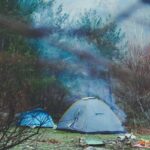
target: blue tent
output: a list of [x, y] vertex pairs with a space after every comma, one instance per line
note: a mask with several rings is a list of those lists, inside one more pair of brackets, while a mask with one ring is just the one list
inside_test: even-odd
[[84, 98], [80, 100], [75, 102], [66, 112], [62, 117], [59, 122], [57, 128], [57, 129], [62, 130], [67, 130], [79, 132], [88, 133], [123, 133], [125, 132], [124, 127], [123, 127], [121, 122], [117, 116], [105, 102], [96, 98], [88, 97], [89, 98]]
[[33, 109], [33, 110], [21, 113], [20, 117], [19, 118], [18, 125], [20, 126], [35, 127], [48, 127], [52, 128], [54, 127], [54, 123], [51, 117], [46, 111], [41, 108], [35, 108], [37, 109]]

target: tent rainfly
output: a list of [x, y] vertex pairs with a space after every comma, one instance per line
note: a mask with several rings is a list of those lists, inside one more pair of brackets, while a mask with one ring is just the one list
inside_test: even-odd
[[117, 133], [124, 133], [125, 131], [120, 120], [107, 104], [101, 100], [92, 97], [88, 97], [77, 101], [67, 110], [60, 120], [57, 127], [58, 130], [68, 130], [76, 132], [87, 133], [112, 133], [110, 134]]

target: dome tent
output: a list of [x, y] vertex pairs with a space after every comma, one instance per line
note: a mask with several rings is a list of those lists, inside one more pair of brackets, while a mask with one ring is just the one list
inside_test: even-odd
[[48, 127], [53, 128], [55, 124], [54, 123], [51, 117], [44, 109], [40, 108], [35, 108], [37, 109], [33, 109], [33, 110], [21, 113], [20, 117], [19, 118], [18, 124], [19, 126], [34, 127]]
[[96, 98], [91, 97], [87, 97], [75, 102], [65, 113], [60, 120], [58, 124], [57, 129], [62, 130], [67, 130], [79, 132], [84, 133], [124, 133], [125, 131], [120, 120], [119, 119], [116, 115], [105, 102]]

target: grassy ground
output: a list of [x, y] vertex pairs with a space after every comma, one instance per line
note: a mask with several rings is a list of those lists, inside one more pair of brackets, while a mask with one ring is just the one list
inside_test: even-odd
[[[63, 131], [59, 131], [51, 129], [41, 129], [40, 134], [39, 134], [33, 138], [22, 144], [12, 149], [13, 150], [32, 150], [30, 149], [39, 150], [83, 150], [84, 148], [79, 145], [79, 138], [86, 138], [91, 139], [91, 138], [103, 140], [112, 140], [116, 139], [117, 135], [102, 135], [98, 134], [94, 135], [81, 134], [77, 133], [72, 133]], [[136, 135], [138, 139], [142, 139], [141, 138], [150, 140], [150, 135]], [[120, 149], [115, 149], [118, 150]], [[102, 148], [100, 149], [102, 150]], [[111, 149], [113, 149], [112, 147]]]

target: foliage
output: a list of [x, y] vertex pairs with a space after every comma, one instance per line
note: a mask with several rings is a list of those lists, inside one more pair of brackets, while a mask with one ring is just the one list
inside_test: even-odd
[[17, 2], [19, 0], [1, 0], [0, 3], [0, 14], [2, 14], [8, 16], [18, 16], [19, 12], [19, 6]]
[[149, 107], [150, 99], [150, 92], [149, 94], [150, 88], [150, 84], [149, 86], [150, 80], [149, 74], [150, 70], [150, 59], [149, 54], [146, 56], [140, 47], [132, 46], [129, 51], [128, 54], [123, 61], [123, 64], [122, 64], [125, 69], [126, 67], [128, 71], [128, 75], [122, 75], [118, 74], [118, 78], [121, 82], [115, 88], [115, 92], [117, 96], [120, 100], [120, 103], [122, 103], [124, 107], [125, 112], [127, 113], [128, 119], [127, 118], [128, 122], [129, 123], [136, 126], [138, 125], [145, 126], [149, 126], [150, 118], [150, 111]]
[[[30, 89], [30, 99], [32, 99], [33, 106], [35, 105], [39, 105], [49, 112], [53, 117], [53, 119], [57, 120], [58, 121], [68, 106], [66, 99], [67, 96], [69, 92], [58, 80], [51, 78], [47, 78], [49, 79], [44, 78], [43, 80], [43, 84], [41, 81], [38, 83], [42, 84], [41, 83], [44, 85], [43, 89], [41, 85], [40, 88], [36, 88], [36, 90]], [[47, 82], [48, 80], [50, 83]], [[46, 85], [45, 83], [46, 82]], [[37, 83], [36, 84], [37, 86]]]
[[81, 16], [81, 17], [78, 21], [78, 23], [81, 29], [81, 32], [86, 33], [86, 38], [88, 41], [88, 42], [92, 44], [98, 48], [102, 55], [108, 58], [118, 57], [119, 55], [119, 49], [117, 46], [117, 44], [121, 41], [125, 34], [121, 33], [121, 29], [118, 29], [118, 27], [116, 23], [115, 22], [111, 22], [111, 17], [109, 16], [104, 20], [98, 12], [99, 11], [94, 10], [90, 10], [90, 11], [85, 12], [85, 14]]
[[26, 129], [15, 127], [16, 128], [12, 129], [12, 125], [17, 123], [15, 122], [17, 121], [15, 117], [17, 113], [28, 108], [30, 104], [30, 102], [28, 98], [28, 88], [32, 86], [30, 80], [31, 77], [39, 78], [38, 72], [36, 69], [36, 58], [32, 56], [26, 56], [19, 54], [5, 52], [1, 52], [0, 55], [0, 80], [1, 84], [0, 89], [0, 121], [1, 119], [0, 128], [0, 149], [5, 149], [10, 148], [22, 142], [35, 134], [34, 132], [33, 134], [27, 129]]
[[[3, 110], [11, 111], [11, 115], [16, 113], [30, 108], [36, 106], [42, 106], [44, 99], [49, 99], [50, 102], [52, 98], [52, 97], [56, 96], [60, 94], [60, 99], [64, 99], [63, 98], [60, 91], [61, 91], [65, 94], [67, 92], [63, 92], [64, 87], [63, 86], [61, 87], [57, 80], [53, 77], [44, 77], [41, 73], [40, 65], [41, 67], [41, 65], [37, 58], [33, 56], [27, 56], [19, 54], [13, 54], [6, 52], [1, 52], [0, 55], [0, 80], [1, 84], [0, 91], [0, 99], [1, 105]], [[55, 90], [58, 91], [55, 96]], [[57, 101], [56, 97], [55, 100]], [[47, 93], [46, 95], [44, 94]], [[11, 110], [14, 109], [16, 110]]]
[[[16, 34], [12, 33], [4, 28], [0, 28], [0, 51], [10, 51], [12, 53], [22, 53], [31, 54], [35, 55], [35, 50], [34, 52], [32, 47], [31, 49], [31, 45], [29, 46], [27, 39]], [[25, 22], [29, 21], [30, 15], [31, 14], [26, 15], [26, 16], [22, 13], [21, 12], [20, 7], [18, 3], [18, 0], [1, 0], [0, 3], [0, 15], [6, 16], [11, 18], [11, 17], [19, 19], [21, 21], [25, 21]], [[34, 10], [32, 7], [32, 11]]]
[[0, 132], [0, 150], [9, 149], [15, 147], [15, 146], [20, 144], [34, 136], [38, 134], [39, 133], [39, 129], [35, 129], [34, 132], [32, 129], [13, 127], [15, 128], [10, 128], [10, 126], [7, 126], [7, 128], [4, 128], [3, 131]]
[[[29, 138], [33, 135], [35, 135], [35, 133], [32, 134], [29, 129], [20, 128], [16, 127], [12, 130], [12, 126], [16, 124], [16, 115], [21, 112], [26, 111], [35, 107], [42, 107], [47, 108], [44, 106], [48, 105], [47, 110], [52, 113], [52, 108], [56, 111], [59, 106], [62, 107], [61, 105], [64, 103], [67, 92], [65, 88], [59, 84], [56, 78], [55, 80], [55, 73], [52, 73], [51, 69], [51, 65], [47, 63], [43, 63], [38, 55], [38, 53], [35, 48], [32, 47], [29, 42], [26, 38], [10, 32], [8, 30], [1, 28], [0, 31], [0, 84], [1, 82], [0, 91], [0, 120], [3, 120], [0, 124], [0, 149], [5, 149], [10, 148], [20, 143]], [[18, 0], [0, 0], [0, 14], [10, 16], [8, 17], [13, 17], [17, 18], [22, 21], [29, 22], [31, 18], [31, 14], [36, 7], [36, 4], [35, 6], [23, 11], [20, 10], [20, 6], [18, 4]], [[45, 70], [44, 69], [54, 75], [50, 75], [44, 74]], [[62, 109], [59, 109], [59, 114]], [[46, 103], [44, 102], [46, 98]]]
[[[66, 105], [65, 100], [68, 91], [65, 91], [63, 85], [62, 88], [54, 77], [44, 77], [41, 73], [41, 67], [40, 69], [41, 64], [35, 56], [29, 56], [21, 54], [5, 52], [0, 52], [0, 84], [1, 82], [0, 91], [0, 119], [3, 120], [0, 124], [0, 139], [1, 143], [6, 143], [0, 146], [4, 147], [15, 146], [15, 143], [18, 144], [25, 139], [35, 134], [29, 134], [28, 130], [19, 129], [17, 128], [12, 131], [11, 129], [13, 124], [16, 124], [16, 114], [36, 107], [43, 107], [52, 114], [58, 119], [59, 115], [63, 113]], [[12, 142], [12, 145], [9, 143]], [[15, 138], [15, 140], [12, 139]], [[11, 135], [10, 133], [11, 130]]]
[[[64, 12], [63, 11], [63, 7], [62, 5], [58, 5], [58, 7], [55, 0], [51, 0], [47, 2], [40, 1], [40, 5], [39, 3], [38, 6], [32, 15], [32, 21], [34, 25], [34, 26], [39, 27], [43, 27], [44, 29], [44, 27], [49, 29], [53, 32], [50, 32], [50, 36], [49, 37], [54, 34], [55, 35], [54, 38], [56, 35], [56, 33], [58, 38], [61, 34], [61, 30], [66, 24], [68, 20], [68, 14]], [[49, 33], [49, 30], [48, 31]]]

